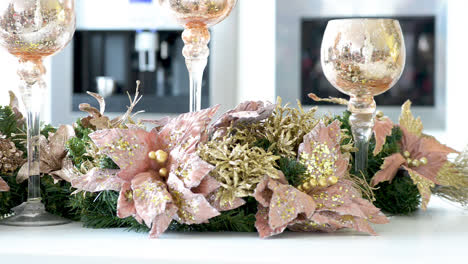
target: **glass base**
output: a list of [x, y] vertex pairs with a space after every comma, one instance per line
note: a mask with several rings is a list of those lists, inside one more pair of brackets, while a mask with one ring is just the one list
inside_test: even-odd
[[15, 215], [4, 219], [0, 221], [0, 225], [17, 226], [33, 227], [40, 226], [51, 226], [67, 224], [73, 221], [57, 216], [53, 215], [45, 211], [45, 206], [39, 201], [28, 201], [13, 209]]

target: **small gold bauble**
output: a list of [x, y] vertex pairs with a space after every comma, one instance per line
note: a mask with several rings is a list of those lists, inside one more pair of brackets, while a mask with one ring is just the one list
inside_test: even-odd
[[305, 182], [302, 186], [304, 190], [308, 190], [312, 187], [311, 186], [309, 182]]
[[328, 182], [332, 185], [336, 184], [338, 182], [338, 178], [336, 176], [332, 176], [328, 178]]
[[376, 117], [379, 119], [383, 117], [384, 117], [384, 113], [381, 111], [377, 111], [376, 113]]
[[416, 159], [412, 161], [411, 164], [411, 165], [415, 167], [419, 167], [420, 165], [420, 161]]
[[327, 187], [328, 185], [328, 184], [325, 178], [320, 178], [318, 182], [321, 187]]
[[423, 165], [427, 165], [428, 163], [428, 161], [426, 157], [422, 157], [420, 160], [420, 163]]
[[152, 151], [148, 153], [148, 157], [153, 160], [156, 160], [156, 152]]
[[407, 158], [406, 161], [408, 165], [411, 165], [412, 161], [410, 158]]
[[158, 163], [165, 163], [167, 161], [168, 157], [168, 153], [162, 150], [158, 150], [157, 152], [156, 150], [155, 156], [156, 154], [156, 159]]
[[316, 187], [318, 183], [317, 182], [315, 179], [310, 179], [309, 182], [312, 187]]
[[168, 170], [165, 168], [161, 168], [159, 171], [159, 175], [163, 177], [167, 177], [168, 175]]
[[403, 155], [405, 158], [409, 158], [410, 156], [410, 152], [408, 151], [404, 151]]

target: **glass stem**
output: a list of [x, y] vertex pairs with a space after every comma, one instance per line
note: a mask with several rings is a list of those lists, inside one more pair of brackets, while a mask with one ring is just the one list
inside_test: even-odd
[[28, 202], [36, 202], [41, 200], [40, 185], [40, 117], [41, 107], [43, 103], [43, 97], [46, 87], [45, 83], [42, 78], [45, 73], [45, 69], [42, 63], [42, 60], [34, 60], [30, 61], [20, 60], [18, 74], [20, 78], [20, 86], [19, 86], [22, 98], [27, 114], [27, 159], [29, 180], [28, 185]]
[[365, 96], [361, 98], [351, 97], [348, 109], [351, 113], [350, 122], [355, 143], [355, 147], [358, 149], [355, 155], [355, 173], [358, 175], [363, 174], [365, 175], [367, 171], [368, 154], [369, 142], [372, 132], [374, 124], [374, 115], [376, 107], [375, 102], [371, 96]]
[[186, 60], [186, 65], [188, 69], [190, 77], [190, 111], [193, 112], [201, 110], [202, 83], [203, 73], [208, 61], [209, 51], [208, 44], [210, 40], [210, 34], [207, 28], [202, 24], [188, 24], [182, 34], [182, 38], [185, 44], [183, 50], [183, 54]]

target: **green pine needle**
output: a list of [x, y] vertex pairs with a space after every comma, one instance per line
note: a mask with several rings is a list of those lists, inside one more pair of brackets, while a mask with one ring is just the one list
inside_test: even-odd
[[290, 184], [294, 186], [297, 186], [301, 184], [302, 180], [301, 176], [305, 173], [307, 169], [303, 164], [299, 162], [295, 159], [291, 159], [283, 157], [278, 161], [278, 163], [279, 169], [282, 171], [289, 183]]

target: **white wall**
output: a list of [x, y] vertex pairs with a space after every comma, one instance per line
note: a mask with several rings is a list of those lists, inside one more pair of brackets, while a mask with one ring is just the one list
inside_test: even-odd
[[448, 61], [447, 74], [447, 130], [445, 135], [443, 135], [443, 139], [447, 144], [461, 148], [468, 145], [468, 89], [467, 72], [468, 68], [467, 64], [468, 60], [468, 36], [467, 32], [468, 18], [467, 14], [468, 8], [468, 1], [462, 0], [449, 0], [448, 11], [448, 52], [447, 56]]
[[239, 18], [239, 28], [238, 43], [239, 47], [238, 70], [238, 83], [237, 102], [248, 100], [268, 100], [273, 102], [276, 98], [275, 87], [275, 72], [276, 36], [275, 32], [276, 18], [276, 1], [270, 0], [239, 0], [238, 6]]

